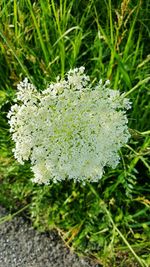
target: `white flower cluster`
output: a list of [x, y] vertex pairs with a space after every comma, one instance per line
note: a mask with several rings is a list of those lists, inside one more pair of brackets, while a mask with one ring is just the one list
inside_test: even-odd
[[22, 165], [26, 160], [30, 160], [34, 177], [33, 181], [41, 184], [45, 184], [52, 180], [55, 182], [64, 180], [65, 178], [84, 182], [89, 181], [93, 182], [98, 180], [102, 177], [105, 165], [115, 168], [119, 161], [118, 150], [128, 141], [129, 135], [127, 124], [128, 121], [125, 110], [130, 108], [130, 102], [122, 95], [117, 91], [108, 88], [109, 82], [102, 84], [101, 80], [97, 85], [92, 87], [88, 76], [84, 74], [84, 67], [80, 67], [69, 71], [63, 80], [58, 78], [56, 82], [49, 85], [47, 89], [39, 93], [34, 86], [26, 79], [18, 85], [17, 99], [17, 104], [13, 105], [8, 115], [12, 137], [15, 143], [14, 156]]

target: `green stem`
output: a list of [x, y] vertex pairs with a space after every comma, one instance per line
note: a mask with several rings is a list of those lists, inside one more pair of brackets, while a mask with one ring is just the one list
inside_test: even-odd
[[140, 81], [130, 90], [125, 94], [125, 98], [127, 96], [136, 90], [137, 88], [145, 83], [147, 83], [150, 79], [150, 77], [145, 78], [144, 80]]
[[26, 205], [26, 206], [22, 208], [18, 211], [12, 214], [7, 215], [2, 217], [1, 219], [0, 217], [0, 224], [7, 222], [5, 221], [10, 221], [11, 220], [17, 215], [26, 209], [31, 205], [29, 204]]

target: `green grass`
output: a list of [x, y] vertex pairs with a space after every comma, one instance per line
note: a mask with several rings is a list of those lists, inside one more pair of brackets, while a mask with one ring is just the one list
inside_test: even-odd
[[[27, 206], [25, 214], [31, 219], [35, 227], [42, 231], [56, 228], [59, 232], [67, 246], [81, 254], [94, 258], [102, 267], [150, 266], [150, 224], [149, 220], [150, 212], [150, 188], [149, 177], [150, 167], [149, 160], [150, 150], [149, 123], [150, 111], [149, 107], [150, 93], [148, 83], [150, 79], [149, 70], [150, 57], [149, 53], [150, 21], [150, 1], [121, 0], [69, 1], [40, 0], [36, 1], [26, 0], [1, 0], [0, 5], [0, 85], [0, 106], [1, 110], [0, 121], [0, 203], [8, 208], [10, 212], [16, 214]], [[71, 68], [84, 65], [87, 72], [91, 77], [93, 82], [100, 79], [110, 79], [112, 88], [125, 92], [132, 101], [132, 109], [128, 114], [131, 137], [129, 143], [120, 151], [121, 161], [116, 170], [107, 169], [101, 181], [97, 184], [87, 184], [83, 186], [78, 183], [69, 182], [40, 186], [31, 183], [30, 163], [20, 166], [14, 159], [11, 150], [13, 145], [9, 131], [6, 115], [12, 104], [15, 95], [17, 83], [26, 76], [41, 90], [59, 75], [63, 76]]]

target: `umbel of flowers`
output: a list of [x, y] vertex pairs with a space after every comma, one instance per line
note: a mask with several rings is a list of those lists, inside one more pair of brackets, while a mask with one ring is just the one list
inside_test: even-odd
[[101, 81], [96, 85], [92, 87], [89, 77], [84, 72], [84, 67], [80, 67], [69, 71], [66, 75], [64, 79], [57, 79], [56, 83], [51, 83], [46, 90], [41, 92], [37, 91], [33, 84], [29, 83], [27, 78], [18, 84], [16, 103], [11, 108], [8, 114], [9, 121], [12, 138], [15, 142], [14, 155], [20, 164], [22, 164], [29, 159], [31, 163], [31, 168], [34, 174], [33, 181], [40, 184], [61, 181], [65, 179], [72, 179], [83, 182], [97, 182], [103, 175], [105, 166], [116, 167], [119, 161], [118, 151], [128, 140], [130, 136], [128, 132], [126, 110], [130, 108], [130, 102], [119, 91], [110, 89], [108, 80], [104, 85]]

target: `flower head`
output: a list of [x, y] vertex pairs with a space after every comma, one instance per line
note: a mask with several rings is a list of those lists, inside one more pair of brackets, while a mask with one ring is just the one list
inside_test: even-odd
[[84, 67], [79, 67], [69, 71], [63, 80], [57, 79], [56, 83], [50, 84], [47, 89], [40, 93], [36, 89], [31, 83], [26, 79], [18, 85], [17, 100], [18, 104], [13, 105], [8, 115], [10, 128], [15, 145], [14, 154], [16, 159], [22, 164], [29, 159], [31, 163], [31, 168], [34, 174], [33, 182], [42, 183], [48, 183], [51, 179], [55, 182], [64, 180], [65, 178], [83, 182], [90, 181], [98, 181], [103, 175], [105, 166], [116, 167], [119, 161], [118, 151], [128, 140], [130, 135], [128, 131], [127, 122], [128, 122], [125, 110], [130, 108], [130, 101], [117, 91], [110, 89], [108, 80], [104, 85], [101, 80], [97, 85], [92, 87], [88, 76], [84, 72]]

